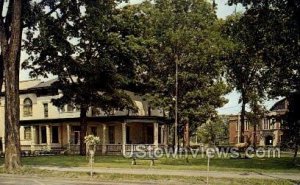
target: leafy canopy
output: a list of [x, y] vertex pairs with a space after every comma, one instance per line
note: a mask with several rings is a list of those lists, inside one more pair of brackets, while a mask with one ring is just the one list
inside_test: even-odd
[[153, 4], [145, 3], [139, 7], [145, 14], [145, 18], [149, 26], [147, 29], [144, 37], [147, 42], [146, 47], [152, 52], [147, 54], [148, 58], [144, 62], [142, 69], [145, 75], [143, 79], [149, 88], [147, 90], [152, 106], [161, 108], [172, 117], [174, 117], [175, 97], [175, 69], [177, 60], [179, 69], [178, 78], [178, 103], [179, 121], [181, 122], [186, 119], [190, 121], [191, 130], [195, 131], [195, 128], [202, 123], [211, 115], [216, 113], [215, 109], [222, 106], [227, 101], [221, 96], [227, 93], [229, 89], [222, 79], [221, 75], [223, 67], [219, 59], [226, 52], [228, 43], [220, 34], [220, 26], [222, 23], [218, 20], [214, 10], [211, 4], [201, 0], [178, 0], [174, 1], [168, 0], [160, 1], [156, 0]]
[[[60, 99], [54, 100], [54, 104], [60, 105], [72, 102], [77, 105], [83, 107], [94, 106], [99, 107], [108, 113], [114, 108], [118, 109], [133, 108], [133, 103], [124, 90], [128, 88], [135, 76], [135, 67], [137, 60], [135, 53], [135, 36], [133, 32], [124, 32], [127, 22], [122, 15], [122, 10], [117, 8], [118, 2], [114, 1], [87, 1], [83, 0], [77, 1], [65, 0], [63, 1], [48, 1], [45, 6], [41, 14], [49, 14], [50, 16], [40, 16], [36, 28], [28, 30], [25, 45], [26, 50], [30, 55], [29, 59], [24, 63], [25, 67], [32, 69], [31, 76], [52, 74], [58, 76], [58, 80], [54, 85], [63, 91], [63, 95]], [[58, 7], [53, 10], [52, 7]]]

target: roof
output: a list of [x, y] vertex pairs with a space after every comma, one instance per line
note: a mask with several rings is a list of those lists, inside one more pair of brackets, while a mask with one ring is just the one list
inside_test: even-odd
[[285, 98], [284, 98], [280, 100], [275, 103], [270, 109], [270, 111], [283, 111], [287, 109], [286, 104], [287, 99]]
[[[58, 81], [58, 78], [54, 78], [47, 81], [42, 81], [39, 79], [28, 80], [20, 81], [19, 83], [19, 87], [20, 93], [24, 93], [33, 92], [34, 90], [47, 88], [52, 86], [51, 85], [55, 82]], [[2, 90], [0, 94], [2, 95], [5, 91], [5, 87], [4, 84]]]
[[[36, 86], [40, 84], [41, 82], [42, 84], [42, 81], [38, 79], [32, 79], [34, 80], [30, 80], [20, 81], [19, 84], [19, 90], [27, 90]], [[5, 86], [3, 83], [2, 92], [6, 91], [5, 90]]]
[[53, 83], [58, 81], [58, 78], [54, 78], [56, 79], [52, 79], [48, 81], [42, 82], [37, 85], [30, 88], [31, 89], [43, 88], [50, 87]]

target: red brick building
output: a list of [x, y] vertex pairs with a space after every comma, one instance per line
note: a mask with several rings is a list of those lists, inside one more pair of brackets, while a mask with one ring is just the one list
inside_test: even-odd
[[[253, 146], [254, 142], [255, 135], [256, 137], [256, 146], [280, 146], [281, 140], [283, 134], [281, 126], [282, 122], [282, 117], [287, 111], [288, 103], [286, 99], [282, 99], [274, 104], [271, 108], [269, 112], [267, 112], [264, 118], [258, 123], [257, 122], [256, 133], [254, 130], [253, 124], [248, 121], [246, 117], [244, 128], [245, 128], [244, 135], [244, 142], [249, 138]], [[235, 144], [240, 143], [240, 139], [241, 123], [241, 119], [240, 115], [229, 115], [229, 142], [231, 146]]]

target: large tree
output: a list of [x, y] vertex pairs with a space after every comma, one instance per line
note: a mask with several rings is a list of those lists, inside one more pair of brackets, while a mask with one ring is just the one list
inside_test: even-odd
[[13, 170], [20, 167], [21, 163], [20, 158], [20, 149], [19, 126], [19, 71], [20, 53], [22, 30], [21, 18], [22, 18], [22, 0], [16, 0], [12, 1], [0, 1], [0, 11], [1, 15], [0, 22], [0, 41], [1, 45], [0, 64], [0, 90], [1, 92], [4, 77], [5, 89], [5, 168], [9, 171]]
[[255, 32], [249, 31], [254, 27], [251, 22], [255, 22], [255, 18], [244, 16], [246, 15], [236, 15], [228, 17], [224, 26], [223, 31], [233, 43], [232, 50], [223, 57], [225, 64], [227, 68], [226, 78], [231, 85], [241, 94], [239, 102], [241, 103], [241, 129], [239, 138], [241, 143], [245, 142], [244, 141], [244, 130], [246, 111], [246, 105], [251, 104], [256, 101], [261, 101], [265, 98], [266, 94], [267, 84], [268, 80], [268, 75], [266, 75], [267, 68], [265, 64], [262, 59], [263, 57], [253, 46], [257, 40], [257, 36]]
[[[268, 71], [266, 76], [269, 76], [269, 87], [268, 92], [271, 97], [280, 96], [286, 96], [290, 102], [295, 100], [295, 96], [299, 96], [300, 88], [300, 64], [299, 60], [300, 48], [300, 2], [297, 0], [284, 0], [280, 1], [274, 0], [267, 0], [263, 1], [255, 0], [249, 0], [245, 1], [241, 0], [230, 0], [229, 3], [234, 4], [241, 3], [247, 8], [243, 16], [245, 20], [244, 24], [251, 28], [247, 31], [254, 33], [256, 36], [255, 42], [251, 43], [253, 48], [256, 50], [255, 54], [262, 56], [262, 59], [268, 67]], [[289, 120], [284, 127], [289, 128], [290, 124], [293, 130], [296, 126], [300, 127], [298, 118], [294, 116], [289, 117], [296, 120]], [[297, 112], [297, 106], [289, 106], [289, 112]], [[300, 134], [297, 132], [293, 132], [294, 135], [288, 135], [294, 138], [299, 138]], [[299, 148], [295, 145], [295, 152]]]
[[[0, 14], [1, 12], [0, 24], [0, 90], [2, 90], [3, 81], [5, 84], [5, 102], [6, 100], [5, 109], [5, 145], [6, 149], [5, 156], [5, 168], [9, 171], [19, 168], [21, 166], [20, 159], [20, 149], [19, 126], [19, 75], [21, 51], [22, 35], [23, 31], [29, 29], [33, 28], [36, 24], [38, 18], [48, 16], [62, 4], [59, 3], [54, 5], [52, 0], [27, 1], [15, 0], [0, 0]], [[46, 7], [49, 11], [47, 13], [43, 12]]]
[[83, 156], [85, 152], [84, 138], [87, 131], [86, 113], [91, 106], [100, 108], [110, 114], [113, 109], [134, 109], [133, 103], [125, 91], [135, 78], [135, 68], [137, 59], [135, 54], [136, 46], [134, 33], [123, 31], [128, 23], [123, 17], [122, 10], [117, 8], [118, 2], [114, 1], [71, 1], [66, 1], [47, 17], [42, 17], [38, 22], [38, 33], [31, 29], [27, 34], [28, 38], [25, 44], [27, 52], [31, 54], [24, 66], [32, 69], [31, 76], [52, 74], [58, 76], [58, 81], [53, 85], [62, 91], [62, 97], [53, 101], [55, 105], [60, 106], [67, 104], [72, 104], [80, 108], [81, 128], [81, 143], [80, 152]]
[[[178, 123], [181, 125], [188, 122], [190, 125], [190, 131], [194, 132], [199, 125], [207, 120], [211, 115], [216, 114], [215, 108], [222, 106], [226, 101], [222, 96], [229, 90], [221, 77], [222, 65], [218, 60], [221, 55], [226, 52], [227, 42], [220, 34], [220, 24], [214, 11], [212, 4], [206, 2], [201, 0], [188, 1], [184, 0], [165, 0], [161, 1], [157, 0], [154, 4], [147, 3], [143, 11], [146, 21], [151, 22], [146, 30], [147, 37], [154, 39], [148, 47], [152, 52], [148, 54], [147, 62], [144, 66], [145, 81], [150, 85], [149, 94], [149, 99], [152, 106], [159, 107], [172, 118], [176, 118], [175, 111], [177, 98], [178, 102]], [[176, 84], [176, 70], [178, 73], [178, 80]]]

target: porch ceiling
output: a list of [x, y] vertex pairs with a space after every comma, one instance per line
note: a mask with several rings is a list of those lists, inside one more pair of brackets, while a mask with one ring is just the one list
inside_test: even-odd
[[[157, 122], [160, 124], [171, 124], [171, 120], [163, 117], [153, 116], [104, 116], [100, 117], [87, 117], [87, 121], [90, 121], [102, 123], [118, 122], [137, 123], [150, 123]], [[58, 123], [68, 123], [68, 122], [72, 123], [76, 122], [80, 122], [80, 117], [75, 117], [77, 118], [64, 118], [44, 119], [38, 119], [26, 120], [22, 120], [20, 121], [20, 125], [26, 125], [39, 124]]]

